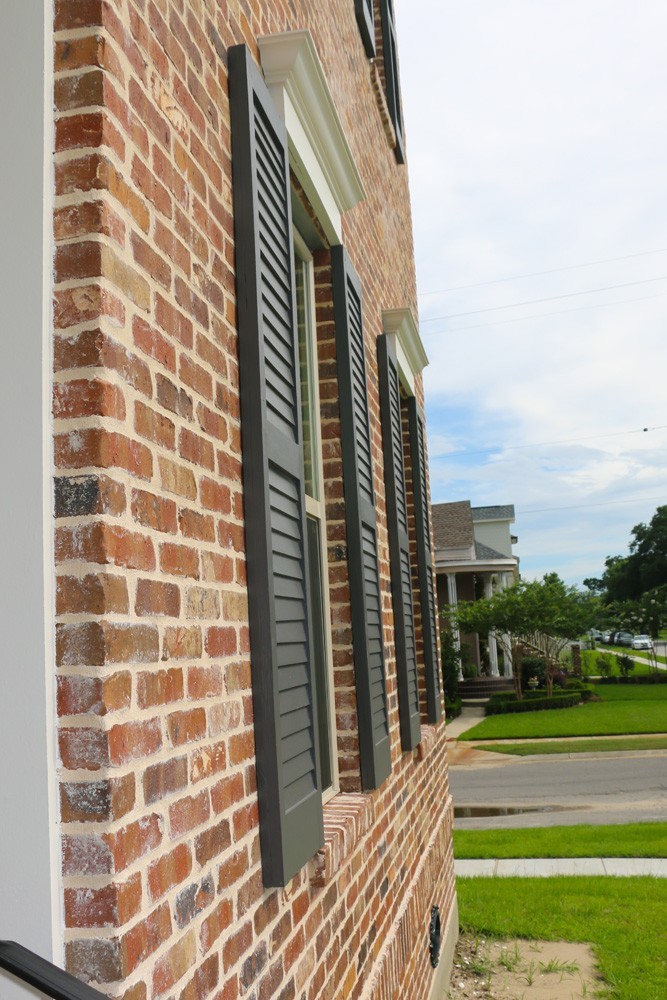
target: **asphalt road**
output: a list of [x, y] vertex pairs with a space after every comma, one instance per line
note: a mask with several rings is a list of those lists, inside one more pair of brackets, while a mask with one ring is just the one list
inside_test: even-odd
[[[667, 752], [657, 751], [648, 753], [584, 755], [568, 758], [563, 755], [527, 758], [491, 755], [488, 762], [478, 763], [476, 754], [474, 763], [450, 766], [449, 774], [456, 815], [455, 824], [460, 829], [520, 828], [542, 826], [592, 824], [612, 824], [645, 821], [667, 821]], [[459, 812], [465, 807], [498, 809], [515, 808], [527, 810], [516, 814], [462, 817]]]

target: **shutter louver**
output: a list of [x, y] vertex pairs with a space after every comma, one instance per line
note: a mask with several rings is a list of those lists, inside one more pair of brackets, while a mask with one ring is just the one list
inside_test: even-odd
[[425, 428], [424, 418], [414, 397], [409, 397], [408, 404], [413, 485], [415, 526], [420, 600], [424, 648], [425, 676], [427, 699], [427, 716], [430, 723], [437, 723], [442, 716], [440, 673], [437, 640], [437, 615], [433, 577], [433, 561], [432, 557], [427, 482]]
[[235, 241], [246, 542], [254, 720], [263, 880], [267, 887], [284, 885], [323, 844], [323, 822], [316, 733], [317, 725], [312, 672], [299, 371], [296, 334], [291, 214], [286, 135], [263, 81], [245, 45], [229, 49]]
[[355, 12], [359, 28], [368, 58], [374, 58], [376, 54], [374, 14], [374, 0], [355, 0]]
[[332, 250], [332, 273], [344, 479], [344, 487], [354, 662], [358, 714], [362, 788], [367, 791], [379, 787], [391, 771], [391, 760], [383, 645], [382, 612], [379, 573], [372, 449], [367, 397], [367, 386], [360, 283], [343, 248], [335, 246]]
[[386, 334], [378, 338], [378, 353], [386, 497], [391, 571], [401, 744], [404, 751], [412, 750], [421, 741], [416, 649], [412, 595], [412, 581], [403, 449], [400, 392], [395, 350]]
[[393, 0], [380, 0], [381, 23], [386, 94], [388, 111], [395, 130], [396, 140], [395, 155], [398, 163], [403, 164], [405, 160], [403, 127], [400, 94], [400, 90], [395, 22], [393, 7]]

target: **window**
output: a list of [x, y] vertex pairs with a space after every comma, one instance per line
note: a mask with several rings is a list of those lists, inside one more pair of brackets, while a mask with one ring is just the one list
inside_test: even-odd
[[296, 314], [299, 355], [304, 464], [304, 480], [313, 647], [312, 651], [317, 712], [321, 782], [325, 798], [337, 789], [337, 775], [335, 744], [335, 723], [333, 699], [333, 670], [329, 624], [330, 618], [327, 571], [325, 508], [324, 504], [319, 394], [312, 256], [302, 236], [295, 231], [294, 242]]
[[385, 78], [385, 89], [389, 113], [396, 135], [396, 142], [395, 153], [397, 161], [401, 164], [405, 162], [403, 127], [401, 107], [396, 35], [393, 4], [393, 0], [380, 0], [380, 18], [382, 37], [383, 58]]

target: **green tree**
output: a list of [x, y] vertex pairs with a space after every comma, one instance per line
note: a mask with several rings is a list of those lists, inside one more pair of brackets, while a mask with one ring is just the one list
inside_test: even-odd
[[631, 533], [633, 537], [629, 546], [630, 554], [624, 557], [620, 556], [607, 557], [605, 561], [605, 571], [602, 577], [606, 602], [632, 600], [638, 599], [646, 592], [667, 584], [667, 506], [660, 506], [656, 511], [648, 525], [643, 523], [634, 526]]

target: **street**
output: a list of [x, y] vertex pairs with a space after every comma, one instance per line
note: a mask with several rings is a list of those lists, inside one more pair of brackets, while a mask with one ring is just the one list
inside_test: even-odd
[[[518, 828], [542, 826], [592, 824], [596, 825], [648, 821], [667, 821], [667, 751], [589, 755], [522, 758], [487, 754], [480, 751], [469, 764], [449, 766], [450, 782], [456, 813], [455, 826], [460, 829]], [[460, 814], [462, 807], [525, 808], [534, 807], [542, 811], [527, 811], [510, 815], [472, 816], [464, 817]]]

